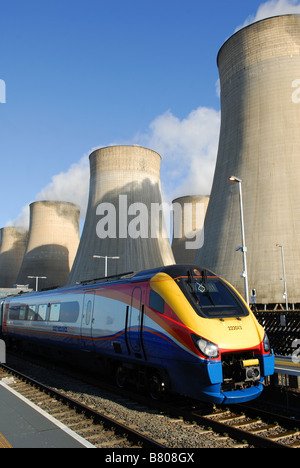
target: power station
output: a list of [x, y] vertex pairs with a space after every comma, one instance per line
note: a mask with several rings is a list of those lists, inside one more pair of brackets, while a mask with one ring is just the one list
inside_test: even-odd
[[1, 236], [0, 253], [0, 288], [12, 288], [16, 284], [18, 275], [23, 259], [27, 243], [28, 231], [20, 227], [19, 228], [13, 227], [3, 227], [0, 232]]
[[[212, 190], [204, 226], [204, 246], [196, 253], [196, 262], [202, 264], [220, 274], [245, 295], [245, 277], [247, 276], [249, 290], [256, 290], [256, 303], [264, 306], [284, 304], [287, 295], [290, 304], [299, 303], [300, 265], [300, 100], [300, 15], [284, 15], [259, 21], [235, 33], [220, 49], [218, 56], [221, 90], [221, 125], [219, 146]], [[241, 244], [241, 202], [239, 188], [242, 194], [242, 211], [244, 219], [245, 247]], [[242, 253], [247, 255], [247, 269], [245, 273]], [[231, 175], [240, 180], [239, 184], [228, 181]]]
[[[14, 244], [15, 233], [3, 230], [0, 254], [0, 286], [11, 285], [15, 282], [34, 286], [34, 280], [27, 277], [46, 277], [40, 287], [53, 287], [102, 277], [177, 263], [197, 263], [213, 270], [229, 281], [247, 298], [251, 290], [256, 292], [256, 303], [265, 306], [288, 303], [300, 303], [298, 288], [300, 281], [300, 183], [300, 15], [283, 15], [262, 20], [240, 30], [227, 40], [220, 50], [217, 61], [220, 75], [221, 97], [221, 126], [217, 159], [211, 197], [184, 197], [174, 200], [173, 205], [180, 206], [180, 221], [174, 219], [174, 230], [178, 221], [182, 231], [173, 231], [173, 243], [171, 248], [163, 216], [160, 177], [161, 156], [154, 151], [138, 146], [113, 146], [94, 150], [90, 156], [90, 184], [88, 208], [82, 235], [79, 243], [79, 210], [74, 204], [60, 202], [37, 202], [30, 205], [30, 226], [27, 246], [19, 274], [16, 276], [17, 262], [11, 259], [10, 277], [7, 272], [6, 259], [14, 251], [20, 263], [21, 238]], [[195, 209], [200, 203], [203, 216], [200, 229]]]
[[161, 158], [159, 154], [151, 150], [138, 146], [113, 146], [95, 150], [90, 156], [90, 180], [89, 199], [86, 218], [76, 258], [67, 284], [73, 284], [77, 282], [134, 271], [139, 271], [151, 268], [175, 263], [161, 210], [162, 203], [160, 177]]
[[39, 201], [30, 204], [30, 219], [28, 241], [24, 257], [17, 280], [17, 284], [29, 284], [30, 288], [35, 289], [38, 281], [39, 289], [51, 288], [65, 285], [71, 270], [78, 246], [79, 242], [79, 222], [80, 210], [78, 206], [67, 202], [45, 201]]

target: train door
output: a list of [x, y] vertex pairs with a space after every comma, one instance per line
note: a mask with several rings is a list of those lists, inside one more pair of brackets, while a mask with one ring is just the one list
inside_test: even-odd
[[92, 336], [92, 328], [94, 309], [95, 296], [95, 292], [93, 291], [84, 294], [83, 306], [83, 310], [81, 324], [81, 335], [83, 348], [90, 351], [94, 349], [94, 346]]
[[142, 294], [142, 290], [139, 286], [133, 289], [131, 299], [131, 305], [129, 311], [127, 322], [127, 340], [130, 352], [134, 354], [137, 358], [141, 359], [146, 356], [144, 356], [143, 346], [142, 339], [143, 315]]

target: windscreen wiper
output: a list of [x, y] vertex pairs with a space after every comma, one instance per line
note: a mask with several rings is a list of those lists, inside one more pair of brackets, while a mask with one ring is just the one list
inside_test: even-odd
[[205, 291], [203, 293], [204, 295], [208, 297], [208, 298], [211, 303], [211, 305], [215, 306], [215, 304], [210, 293], [206, 283], [207, 283], [207, 272], [206, 270], [202, 270], [202, 284], [204, 285], [205, 289]]

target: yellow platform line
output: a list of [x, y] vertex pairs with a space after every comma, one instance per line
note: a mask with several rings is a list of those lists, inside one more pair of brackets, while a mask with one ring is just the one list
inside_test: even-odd
[[0, 448], [12, 448], [11, 444], [6, 440], [2, 433], [0, 433]]
[[300, 369], [300, 364], [295, 362], [295, 363], [290, 361], [286, 361], [278, 359], [275, 360], [275, 365], [286, 365], [286, 367], [299, 367]]

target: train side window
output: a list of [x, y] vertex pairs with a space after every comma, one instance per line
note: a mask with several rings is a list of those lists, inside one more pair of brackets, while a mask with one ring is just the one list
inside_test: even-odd
[[32, 321], [36, 320], [36, 306], [34, 305], [29, 305], [28, 308], [27, 316], [27, 320]]
[[53, 321], [57, 322], [59, 321], [60, 313], [60, 308], [61, 304], [51, 304], [50, 307], [49, 321]]
[[77, 322], [79, 315], [79, 304], [76, 300], [71, 302], [60, 303], [60, 312], [59, 321], [69, 323], [73, 323]]
[[154, 291], [152, 289], [150, 292], [149, 307], [162, 314], [164, 314], [164, 307], [165, 303], [162, 297]]
[[86, 325], [90, 325], [89, 324], [91, 318], [92, 306], [92, 302], [90, 299], [87, 303], [86, 310], [86, 318], [85, 316]]
[[20, 306], [10, 306], [9, 309], [9, 319], [12, 320], [19, 320]]
[[25, 306], [20, 306], [19, 316], [19, 320], [26, 320], [26, 306], [24, 305]]
[[79, 314], [79, 304], [76, 300], [71, 302], [70, 302], [51, 304], [50, 307], [49, 321], [57, 322], [74, 323], [78, 320]]
[[46, 320], [47, 310], [47, 304], [43, 304], [38, 306], [37, 318], [35, 318], [39, 321], [44, 321]]

